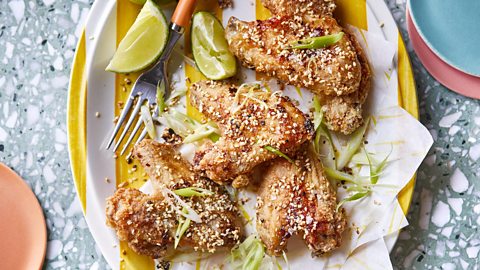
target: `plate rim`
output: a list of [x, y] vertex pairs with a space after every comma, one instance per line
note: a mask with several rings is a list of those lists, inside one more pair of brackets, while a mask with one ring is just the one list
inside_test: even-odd
[[[465, 81], [476, 80], [476, 84], [480, 85], [480, 78], [469, 74], [464, 73], [453, 67], [444, 61], [434, 53], [422, 39], [410, 15], [409, 9], [407, 9], [407, 13], [406, 20], [408, 32], [411, 38], [413, 47], [417, 55], [428, 72], [443, 85], [452, 91], [471, 98], [480, 99], [480, 92], [469, 89], [475, 89], [468, 87], [461, 87], [458, 83], [469, 83]], [[460, 80], [454, 80], [448, 79], [448, 76], [441, 76], [437, 68], [442, 65], [450, 71], [450, 76]], [[412, 37], [418, 36], [418, 40]]]
[[[67, 109], [67, 130], [69, 154], [73, 178], [77, 192], [77, 196], [82, 204], [82, 208], [85, 218], [87, 219], [86, 208], [86, 193], [85, 182], [87, 162], [86, 157], [86, 130], [87, 108], [86, 104], [87, 82], [86, 44], [85, 33], [85, 28], [78, 42], [72, 67], [70, 79]], [[406, 49], [404, 41], [389, 9], [383, 1], [367, 0], [362, 0], [377, 3], [382, 7], [374, 7], [383, 9], [382, 14], [387, 11], [396, 28], [398, 39], [398, 53], [396, 58], [396, 62], [398, 77], [398, 99], [399, 105], [415, 118], [419, 120], [419, 113], [417, 93], [410, 58]], [[403, 212], [407, 215], [413, 196], [416, 176], [414, 175], [397, 197]], [[96, 5], [99, 1], [96, 0], [90, 11], [90, 15], [94, 9], [97, 13], [100, 5]], [[88, 15], [86, 23], [99, 19]], [[109, 5], [102, 5], [103, 8]], [[90, 227], [88, 220], [87, 223]]]
[[422, 29], [422, 28], [418, 22], [417, 17], [414, 12], [412, 8], [411, 0], [407, 0], [407, 9], [410, 10], [410, 14], [412, 21], [415, 26], [418, 33], [430, 50], [435, 53], [437, 57], [438, 57], [444, 62], [453, 68], [459, 71], [472, 76], [480, 78], [480, 71], [477, 73], [469, 71], [460, 66], [449, 58], [434, 46], [432, 42], [428, 38], [428, 37]]

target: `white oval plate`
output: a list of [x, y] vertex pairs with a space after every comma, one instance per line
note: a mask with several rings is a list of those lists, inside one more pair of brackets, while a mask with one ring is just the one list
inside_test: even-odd
[[[113, 231], [105, 225], [105, 199], [113, 194], [116, 188], [115, 181], [118, 170], [112, 157], [112, 153], [104, 150], [105, 140], [111, 134], [115, 109], [115, 75], [104, 71], [116, 48], [116, 39], [117, 21], [123, 18], [117, 18], [116, 0], [101, 0], [95, 1], [86, 24], [85, 34], [80, 43], [72, 73], [69, 102], [69, 144], [73, 173], [88, 225], [99, 247], [110, 266], [114, 269], [119, 269], [121, 260], [119, 243]], [[401, 105], [414, 116], [418, 115], [416, 95], [410, 63], [393, 17], [384, 2], [380, 0], [368, 0], [366, 11], [368, 31], [383, 35], [385, 39], [395, 44], [399, 44], [394, 66], [399, 68], [395, 70], [398, 77], [401, 95], [395, 96], [399, 100]], [[234, 10], [227, 9], [223, 13], [223, 22], [233, 15], [241, 19], [250, 20], [255, 20], [255, 6], [249, 1], [238, 0]], [[405, 212], [408, 207], [412, 195], [414, 179], [399, 200]], [[387, 245], [391, 250], [396, 240], [397, 234], [386, 238]], [[177, 69], [179, 81], [183, 81], [183, 71]], [[95, 115], [100, 112], [101, 118]], [[105, 180], [111, 179], [110, 184]], [[254, 75], [251, 71], [250, 76]]]

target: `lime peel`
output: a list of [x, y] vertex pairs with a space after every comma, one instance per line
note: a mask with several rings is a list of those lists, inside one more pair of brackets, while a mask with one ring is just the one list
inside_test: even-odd
[[222, 80], [233, 76], [237, 73], [236, 57], [229, 51], [228, 44], [224, 36], [224, 29], [220, 21], [213, 15], [207, 12], [198, 12], [193, 16], [191, 32], [192, 50], [196, 65], [202, 74], [209, 79], [216, 80]]
[[146, 68], [156, 61], [162, 53], [168, 40], [169, 27], [166, 19], [159, 7], [151, 0], [147, 0], [133, 24], [125, 36], [120, 43], [115, 53], [106, 70], [118, 73], [125, 73], [138, 71]]

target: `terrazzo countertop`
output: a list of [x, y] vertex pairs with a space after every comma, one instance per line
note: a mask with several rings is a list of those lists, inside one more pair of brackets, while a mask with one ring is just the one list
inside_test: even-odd
[[[48, 230], [48, 248], [46, 258], [46, 269], [108, 269], [106, 262], [97, 248], [83, 218], [80, 205], [75, 193], [67, 152], [66, 120], [67, 90], [71, 65], [76, 44], [93, 0], [2, 0], [0, 7], [0, 161], [11, 167], [26, 180], [40, 201], [46, 217]], [[480, 181], [476, 181], [480, 172], [480, 108], [480, 102], [460, 96], [444, 88], [428, 74], [412, 51], [405, 28], [405, 0], [387, 0], [388, 4], [405, 38], [414, 69], [420, 103], [421, 121], [430, 131], [436, 142], [419, 171], [412, 206], [408, 215], [410, 226], [403, 231], [391, 255], [396, 269], [476, 269], [480, 247], [480, 233], [477, 228], [480, 221]]]

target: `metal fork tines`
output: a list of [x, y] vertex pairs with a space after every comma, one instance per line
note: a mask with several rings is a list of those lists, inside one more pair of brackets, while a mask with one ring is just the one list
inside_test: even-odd
[[[167, 64], [171, 53], [176, 43], [182, 35], [184, 28], [172, 23], [170, 30], [169, 38], [162, 55], [156, 64], [149, 70], [140, 76], [135, 83], [128, 99], [122, 111], [107, 145], [107, 151], [112, 146], [115, 139], [130, 112], [129, 118], [113, 149], [114, 153], [118, 149], [133, 123], [138, 115], [142, 105], [146, 102], [149, 107], [157, 104], [156, 100], [157, 86], [163, 84], [165, 91], [164, 97], [167, 98], [170, 92], [167, 74]], [[130, 144], [143, 124], [141, 117], [139, 117], [127, 141], [121, 151], [120, 155], [123, 155]], [[135, 144], [141, 141], [147, 135], [147, 130], [145, 126]], [[153, 117], [158, 116], [158, 110], [155, 106]], [[133, 111], [129, 112], [133, 106]]]
[[[143, 125], [143, 121], [139, 114], [142, 105], [146, 104], [150, 107], [156, 105], [156, 96], [157, 86], [147, 81], [141, 76], [137, 81], [134, 86], [121, 113], [117, 123], [107, 145], [107, 149], [110, 149], [114, 142], [117, 135], [120, 131], [128, 115], [128, 119], [113, 149], [114, 153], [118, 149], [128, 132], [130, 128], [137, 118], [136, 123], [120, 154], [123, 155], [130, 144], [142, 126]], [[135, 143], [137, 143], [145, 137], [148, 131], [145, 126], [142, 132]], [[158, 111], [155, 106], [153, 117], [158, 116]]]

